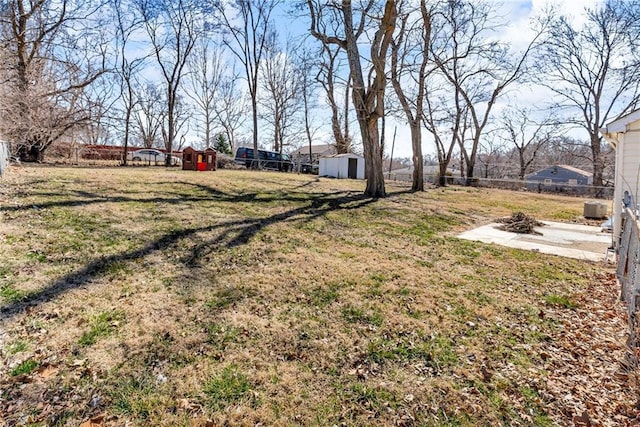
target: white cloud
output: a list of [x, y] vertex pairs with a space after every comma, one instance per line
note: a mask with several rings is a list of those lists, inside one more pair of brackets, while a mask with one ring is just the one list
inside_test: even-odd
[[531, 0], [533, 14], [540, 13], [550, 6], [554, 7], [558, 10], [558, 14], [565, 15], [571, 17], [576, 25], [582, 25], [585, 21], [584, 14], [585, 8], [592, 8], [597, 5], [603, 3], [603, 0]]

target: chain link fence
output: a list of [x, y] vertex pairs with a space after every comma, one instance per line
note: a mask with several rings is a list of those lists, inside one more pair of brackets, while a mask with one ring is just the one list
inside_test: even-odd
[[[514, 179], [505, 179], [473, 178], [472, 182], [472, 186], [476, 187], [493, 188], [517, 191], [526, 191], [540, 193], [560, 194], [601, 199], [613, 199], [614, 187], [610, 186], [604, 187], [599, 187], [591, 185], [574, 185], [559, 183], [545, 184], [539, 181], [526, 181]], [[412, 182], [412, 174], [404, 172], [400, 173], [391, 171], [384, 174], [388, 181]], [[466, 179], [456, 176], [446, 176], [446, 181], [447, 185], [466, 185]], [[424, 174], [424, 183], [437, 184], [439, 181], [439, 175], [425, 175]]]
[[3, 176], [4, 172], [8, 166], [10, 153], [9, 152], [9, 145], [8, 143], [4, 141], [0, 141], [0, 177]]
[[640, 316], [638, 312], [640, 305], [640, 224], [636, 213], [627, 208], [622, 215], [622, 236], [620, 241], [616, 274], [618, 280], [621, 285], [621, 299], [627, 303], [630, 334], [630, 345], [635, 349], [639, 343], [638, 328], [640, 321]]

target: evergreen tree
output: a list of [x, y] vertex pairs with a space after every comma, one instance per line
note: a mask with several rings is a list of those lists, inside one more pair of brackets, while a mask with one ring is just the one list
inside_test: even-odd
[[229, 145], [224, 134], [222, 133], [218, 133], [215, 139], [214, 146], [214, 148], [217, 152], [226, 154], [231, 155], [231, 150]]

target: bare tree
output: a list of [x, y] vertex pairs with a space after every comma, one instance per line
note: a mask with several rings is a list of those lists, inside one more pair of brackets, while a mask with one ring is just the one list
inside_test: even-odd
[[[161, 117], [163, 118], [160, 122], [160, 128], [165, 149], [169, 154], [173, 151], [181, 151], [186, 140], [186, 136], [189, 131], [189, 121], [192, 116], [188, 105], [186, 105], [182, 96], [178, 95], [175, 100], [173, 114], [173, 140], [170, 141], [169, 120], [167, 120], [169, 113], [167, 108], [163, 109]], [[167, 107], [168, 103], [163, 105]]]
[[412, 191], [424, 191], [422, 143], [422, 128], [427, 72], [431, 26], [431, 11], [427, 8], [425, 0], [421, 0], [418, 8], [419, 18], [414, 16], [412, 6], [409, 1], [400, 1], [398, 6], [399, 24], [395, 38], [392, 43], [391, 81], [397, 97], [401, 105], [411, 132], [413, 169], [412, 184]]
[[258, 156], [258, 104], [259, 66], [265, 55], [270, 32], [273, 31], [271, 27], [271, 15], [279, 0], [234, 0], [228, 3], [224, 2], [219, 2], [218, 13], [222, 25], [226, 32], [223, 38], [223, 43], [232, 53], [244, 67], [244, 74], [251, 99], [253, 126], [253, 143], [255, 163], [255, 167], [259, 167]]
[[113, 83], [116, 78], [113, 74], [104, 74], [100, 79], [82, 91], [77, 101], [80, 109], [89, 113], [89, 116], [85, 123], [77, 125], [72, 131], [74, 137], [72, 143], [75, 143], [76, 137], [81, 142], [86, 144], [103, 145], [110, 143], [112, 123], [113, 116], [111, 116], [117, 97], [114, 92], [118, 91], [118, 85]]
[[[301, 93], [302, 89], [301, 74], [294, 61], [294, 54], [295, 48], [292, 41], [288, 39], [285, 49], [280, 49], [277, 40], [273, 40], [268, 43], [267, 53], [261, 65], [262, 74], [261, 85], [263, 96], [258, 98], [264, 113], [260, 115], [273, 129], [273, 150], [281, 153], [289, 138], [295, 133], [296, 117], [301, 110], [302, 98]], [[277, 37], [277, 33], [272, 33], [272, 37]]]
[[232, 153], [238, 145], [237, 136], [239, 130], [241, 129], [245, 122], [247, 114], [246, 98], [239, 90], [236, 86], [237, 75], [234, 73], [223, 78], [217, 90], [216, 102], [214, 104], [214, 109], [218, 124], [223, 128]]
[[486, 179], [504, 178], [506, 157], [505, 156], [506, 143], [499, 138], [495, 138], [489, 134], [495, 132], [495, 128], [492, 132], [487, 132], [487, 137], [482, 140], [478, 152], [475, 176], [479, 176]]
[[130, 138], [132, 122], [132, 116], [136, 101], [135, 93], [136, 75], [141, 69], [147, 56], [131, 57], [129, 50], [130, 42], [135, 32], [139, 29], [142, 22], [134, 3], [127, 0], [111, 0], [111, 7], [113, 8], [116, 27], [116, 38], [115, 42], [117, 54], [116, 59], [115, 69], [119, 78], [120, 95], [119, 95], [124, 115], [123, 149], [122, 162], [123, 166], [127, 164], [127, 155]]
[[465, 161], [467, 185], [472, 184], [477, 153], [482, 136], [491, 116], [493, 108], [505, 89], [522, 78], [526, 70], [526, 61], [536, 46], [545, 29], [544, 22], [540, 24], [531, 40], [522, 53], [516, 54], [504, 44], [494, 40], [493, 33], [497, 28], [495, 13], [490, 4], [465, 0], [454, 0], [445, 2], [433, 20], [434, 34], [431, 53], [439, 71], [454, 92], [455, 102], [461, 101], [468, 112], [469, 148], [465, 139], [458, 134], [457, 141]]
[[[371, 197], [386, 197], [383, 173], [378, 121], [384, 114], [384, 99], [386, 84], [386, 76], [385, 71], [388, 52], [396, 22], [396, 3], [392, 0], [386, 0], [383, 12], [375, 10], [377, 2], [369, 0], [359, 12], [359, 21], [354, 22], [354, 10], [350, 0], [343, 0], [342, 6], [333, 3], [322, 6], [313, 0], [307, 0], [311, 18], [310, 30], [312, 35], [324, 44], [335, 44], [344, 49], [347, 55], [352, 83], [352, 98], [361, 133], [364, 152], [367, 183], [365, 194]], [[340, 6], [342, 25], [342, 35], [321, 33], [317, 23], [324, 20], [322, 12]], [[358, 43], [358, 38], [373, 21], [376, 25], [373, 29], [373, 38], [370, 42], [368, 79], [366, 85]]]
[[[348, 133], [348, 115], [350, 103], [349, 99], [350, 91], [350, 77], [345, 81], [341, 77], [341, 66], [340, 55], [345, 53], [341, 47], [335, 44], [322, 43], [321, 60], [319, 64], [319, 69], [316, 78], [323, 88], [326, 95], [326, 99], [331, 111], [331, 127], [335, 142], [337, 154], [343, 154], [348, 152], [350, 147], [350, 139]], [[324, 11], [319, 9], [317, 10], [329, 16], [316, 20], [317, 31], [323, 34], [334, 33], [338, 33], [340, 29], [341, 16], [338, 9], [325, 6]], [[343, 83], [345, 98], [345, 104], [344, 109], [337, 99], [338, 93], [338, 85], [341, 79]]]
[[468, 125], [468, 110], [462, 100], [459, 92], [454, 91], [452, 95], [447, 86], [435, 72], [436, 69], [430, 68], [425, 88], [425, 102], [423, 114], [423, 123], [428, 131], [433, 137], [436, 147], [436, 152], [439, 168], [438, 186], [443, 186], [447, 184], [446, 175], [452, 160], [457, 153], [455, 149], [458, 145], [458, 139], [466, 140]]
[[509, 110], [502, 114], [500, 139], [514, 148], [514, 152], [517, 158], [518, 170], [518, 175], [519, 179], [524, 180], [525, 175], [531, 171], [530, 168], [535, 162], [542, 151], [555, 137], [559, 136], [561, 131], [558, 127], [557, 120], [551, 117], [547, 117], [536, 122], [531, 118], [534, 114], [531, 109], [521, 108], [522, 109]]
[[599, 5], [585, 10], [587, 21], [578, 29], [567, 16], [554, 17], [545, 50], [540, 55], [540, 62], [547, 72], [541, 75], [540, 83], [547, 87], [563, 101], [557, 106], [577, 113], [568, 118], [568, 122], [586, 129], [589, 138], [594, 186], [603, 185], [603, 171], [607, 157], [602, 151], [602, 138], [599, 131], [607, 122], [628, 113], [637, 108], [640, 100], [640, 58], [639, 54], [640, 30], [638, 23], [640, 16], [640, 3], [636, 1], [608, 0]]
[[195, 47], [194, 54], [189, 62], [190, 73], [189, 78], [189, 90], [185, 93], [194, 102], [196, 107], [195, 116], [197, 120], [196, 128], [203, 138], [205, 148], [214, 145], [216, 135], [214, 133], [216, 117], [216, 110], [215, 105], [219, 98], [218, 90], [224, 77], [228, 72], [228, 68], [223, 58], [222, 51], [209, 40], [202, 38]]
[[134, 107], [132, 113], [135, 128], [145, 148], [150, 148], [159, 143], [159, 134], [164, 118], [166, 101], [160, 88], [151, 82], [142, 85], [138, 85], [134, 88], [135, 94], [135, 98]]
[[0, 12], [1, 42], [5, 50], [5, 61], [0, 66], [3, 78], [2, 99], [0, 103], [1, 129], [3, 136], [11, 140], [14, 152], [24, 161], [42, 161], [47, 148], [71, 129], [86, 122], [90, 116], [90, 111], [82, 110], [86, 104], [78, 102], [83, 90], [94, 82], [104, 73], [107, 43], [100, 31], [101, 23], [97, 20], [99, 3], [91, 1], [83, 2], [44, 0], [29, 1], [23, 0], [6, 0]]
[[315, 60], [316, 54], [311, 50], [301, 45], [297, 50], [298, 53], [295, 58], [296, 65], [300, 75], [300, 94], [302, 98], [303, 113], [304, 119], [304, 132], [309, 150], [309, 159], [312, 160], [312, 145], [314, 136], [320, 126], [316, 125], [316, 116], [312, 113], [317, 107], [316, 94], [318, 79], [314, 78], [314, 70], [318, 70], [318, 64]]
[[[591, 150], [589, 142], [577, 139], [567, 136], [559, 136], [550, 140], [541, 150], [539, 156], [542, 165], [558, 165], [560, 164], [573, 166], [584, 170], [588, 169], [592, 165]], [[609, 153], [610, 149], [608, 143], [603, 143], [602, 151]]]
[[178, 117], [176, 116], [179, 93], [187, 62], [198, 37], [197, 0], [137, 0], [138, 8], [142, 16], [145, 28], [152, 45], [156, 61], [161, 73], [166, 94], [167, 107], [166, 111], [165, 146], [167, 153], [165, 157], [165, 165], [169, 167], [172, 163], [171, 156], [178, 131]]

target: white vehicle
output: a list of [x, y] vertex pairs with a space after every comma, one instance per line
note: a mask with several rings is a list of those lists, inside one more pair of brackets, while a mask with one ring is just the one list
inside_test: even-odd
[[[127, 153], [127, 159], [136, 162], [141, 162], [145, 164], [158, 165], [164, 165], [166, 154], [156, 149], [142, 149], [134, 151]], [[180, 158], [174, 155], [171, 159], [173, 165], [180, 164]]]

